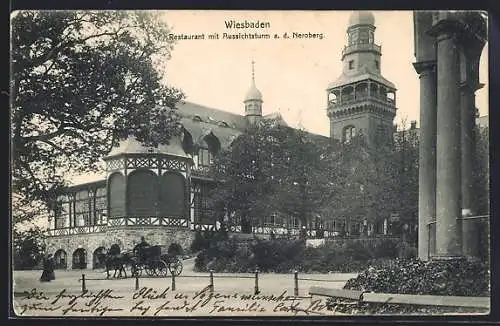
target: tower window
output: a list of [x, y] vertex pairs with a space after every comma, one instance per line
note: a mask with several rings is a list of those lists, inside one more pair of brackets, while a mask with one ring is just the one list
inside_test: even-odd
[[354, 69], [354, 60], [350, 60], [348, 63], [349, 67], [350, 70]]
[[347, 143], [351, 143], [356, 134], [356, 131], [354, 126], [350, 125], [350, 126], [345, 127], [343, 131], [343, 142], [347, 144]]
[[379, 61], [377, 60], [375, 60], [375, 66], [377, 70], [381, 69], [379, 67]]

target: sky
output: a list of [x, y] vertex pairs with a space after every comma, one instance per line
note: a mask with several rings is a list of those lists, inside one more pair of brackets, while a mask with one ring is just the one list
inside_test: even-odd
[[[251, 83], [251, 60], [255, 60], [255, 78], [257, 86], [263, 95], [263, 114], [279, 111], [290, 126], [302, 126], [308, 131], [325, 135], [329, 135], [329, 123], [326, 114], [326, 90], [328, 83], [338, 78], [342, 72], [341, 51], [346, 44], [348, 21], [352, 11], [164, 11], [162, 15], [174, 34], [207, 34], [204, 40], [177, 40], [171, 58], [165, 65], [168, 84], [183, 89], [188, 101], [240, 114], [244, 113], [243, 99]], [[384, 77], [394, 83], [398, 89], [396, 94], [398, 111], [394, 122], [409, 124], [411, 120], [419, 121], [419, 78], [412, 65], [415, 60], [413, 40], [413, 20], [411, 11], [373, 11], [375, 19], [375, 43], [382, 46], [381, 70]], [[207, 35], [211, 33], [230, 33], [245, 32], [245, 29], [231, 30], [226, 29], [225, 20], [269, 22], [272, 27], [259, 31], [270, 35], [296, 32], [303, 33], [324, 33], [322, 39], [207, 40]], [[488, 85], [477, 92], [476, 104], [482, 116], [488, 113]], [[487, 84], [488, 77], [487, 44], [480, 60], [480, 82]]]
[[[174, 34], [205, 34], [205, 40], [177, 40], [170, 58], [161, 69], [165, 70], [167, 78], [166, 83], [183, 90], [187, 101], [239, 114], [244, 114], [244, 97], [251, 84], [252, 68], [251, 61], [255, 60], [255, 75], [256, 85], [263, 95], [263, 115], [279, 111], [288, 124], [295, 127], [302, 127], [310, 132], [329, 136], [329, 121], [326, 113], [327, 85], [338, 78], [342, 72], [341, 52], [347, 41], [347, 26], [352, 11], [199, 11], [165, 11], [159, 12]], [[382, 46], [382, 55], [380, 64], [382, 75], [397, 86], [396, 101], [398, 110], [394, 122], [399, 124], [404, 121], [407, 128], [412, 120], [419, 121], [419, 79], [414, 69], [413, 20], [412, 11], [373, 11], [375, 19], [375, 43]], [[244, 33], [245, 29], [227, 30], [225, 22], [230, 20], [269, 22], [272, 27], [259, 31], [270, 35], [296, 32], [301, 33], [323, 33], [323, 39], [298, 39], [222, 40], [222, 33]], [[485, 83], [485, 87], [476, 93], [476, 103], [481, 115], [488, 115], [488, 66], [486, 45], [481, 56], [480, 69], [480, 82]], [[70, 177], [72, 184], [102, 179], [102, 172], [97, 174]], [[218, 33], [221, 39], [209, 41], [207, 34]]]

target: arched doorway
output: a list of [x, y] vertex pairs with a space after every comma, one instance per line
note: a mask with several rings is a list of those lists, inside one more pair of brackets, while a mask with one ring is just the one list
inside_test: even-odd
[[55, 252], [54, 257], [55, 265], [55, 269], [67, 269], [67, 253], [62, 249], [60, 249]]
[[86, 269], [87, 267], [87, 255], [86, 250], [82, 248], [79, 248], [74, 251], [73, 256], [73, 264], [72, 268], [75, 269]]
[[103, 247], [99, 247], [94, 251], [93, 256], [93, 269], [105, 268], [105, 262], [104, 258], [106, 253], [106, 249]]

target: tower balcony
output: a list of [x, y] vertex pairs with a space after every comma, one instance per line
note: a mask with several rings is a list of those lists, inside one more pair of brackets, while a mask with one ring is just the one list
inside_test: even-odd
[[373, 43], [357, 43], [359, 44], [354, 44], [346, 46], [344, 48], [342, 51], [342, 59], [347, 55], [354, 52], [358, 52], [363, 51], [367, 52], [369, 51], [379, 53], [381, 53], [381, 46], [377, 45]]
[[374, 93], [376, 94], [360, 93], [356, 93], [355, 95], [351, 94], [342, 96], [336, 101], [335, 100], [329, 101], [328, 106], [329, 110], [330, 109], [338, 108], [347, 105], [353, 104], [356, 102], [369, 100], [374, 101], [381, 104], [385, 104], [389, 106], [395, 106], [395, 100], [391, 98], [384, 94]]

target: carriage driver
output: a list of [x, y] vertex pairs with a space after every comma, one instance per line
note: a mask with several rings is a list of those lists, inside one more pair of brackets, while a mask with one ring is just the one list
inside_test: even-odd
[[145, 255], [145, 251], [144, 249], [150, 246], [148, 242], [147, 243], [144, 236], [141, 236], [141, 241], [135, 248], [137, 256], [138, 254], [139, 261], [144, 261]]

